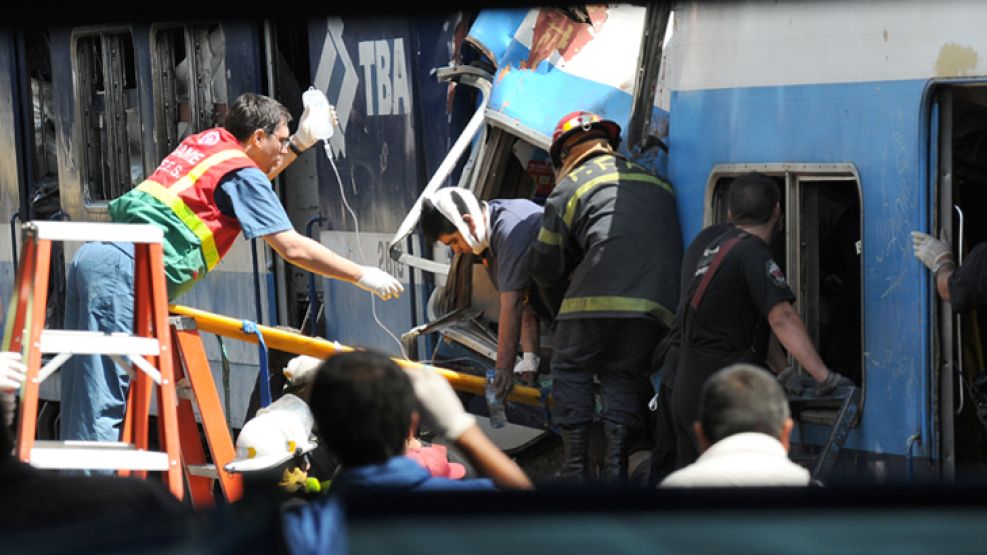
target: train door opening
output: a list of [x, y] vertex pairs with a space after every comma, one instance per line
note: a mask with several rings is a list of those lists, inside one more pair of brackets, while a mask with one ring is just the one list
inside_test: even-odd
[[[776, 179], [780, 190], [784, 222], [771, 244], [775, 260], [785, 271], [786, 278], [796, 297], [795, 307], [801, 316], [812, 342], [828, 366], [844, 375], [860, 387], [866, 397], [863, 357], [863, 316], [861, 290], [862, 227], [860, 181], [853, 166], [848, 164], [759, 164], [755, 165], [723, 165], [715, 167], [709, 179], [707, 224], [727, 221], [727, 191], [735, 178], [746, 171], [758, 171]], [[768, 364], [777, 373], [786, 365], [798, 365], [773, 339], [769, 345]], [[803, 423], [832, 425], [836, 411], [824, 410], [802, 410], [798, 415]]]
[[[933, 120], [933, 137], [937, 137], [936, 198], [938, 204], [932, 228], [944, 236], [952, 247], [956, 261], [962, 266], [975, 249], [987, 240], [987, 220], [984, 209], [987, 204], [987, 86], [981, 83], [943, 86], [937, 92], [933, 105], [938, 117]], [[987, 334], [987, 310], [981, 306], [961, 314], [955, 313], [949, 303], [940, 302], [936, 295], [939, 321], [938, 405], [942, 475], [948, 481], [958, 476], [983, 475], [987, 470], [987, 376], [984, 351]]]

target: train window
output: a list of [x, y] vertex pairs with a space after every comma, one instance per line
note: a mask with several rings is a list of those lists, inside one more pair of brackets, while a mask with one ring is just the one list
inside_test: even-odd
[[44, 181], [57, 175], [57, 167], [55, 134], [50, 53], [47, 36], [41, 33], [31, 33], [28, 38], [28, 68], [30, 79], [34, 137], [34, 175], [37, 180]]
[[155, 125], [159, 158], [163, 158], [175, 148], [181, 140], [191, 134], [224, 124], [228, 106], [224, 54], [225, 49], [223, 32], [217, 24], [157, 27], [152, 34], [152, 56], [153, 90], [156, 108]]
[[144, 179], [138, 90], [133, 42], [129, 32], [101, 32], [96, 34], [77, 37], [76, 48], [77, 92], [81, 109], [83, 142], [85, 153], [83, 180], [86, 204], [113, 199]]
[[759, 171], [777, 179], [782, 192], [782, 207], [785, 213], [784, 230], [780, 231], [772, 245], [776, 260], [784, 268], [790, 285], [797, 296], [796, 307], [802, 317], [811, 338], [827, 365], [845, 375], [859, 385], [863, 385], [862, 362], [861, 242], [862, 232], [859, 180], [851, 165], [793, 165], [718, 166], [710, 178], [708, 223], [727, 220], [726, 193], [734, 178], [745, 171]]

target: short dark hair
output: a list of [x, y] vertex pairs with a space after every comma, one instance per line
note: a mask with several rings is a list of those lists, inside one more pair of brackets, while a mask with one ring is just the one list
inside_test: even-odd
[[722, 369], [708, 378], [702, 387], [698, 411], [700, 424], [705, 435], [711, 444], [738, 433], [749, 432], [759, 432], [778, 438], [784, 422], [790, 415], [787, 398], [776, 378], [763, 368], [747, 364], [735, 364]]
[[278, 125], [283, 122], [286, 124], [291, 121], [292, 117], [288, 109], [275, 99], [266, 96], [249, 93], [244, 93], [239, 96], [229, 108], [224, 127], [239, 141], [244, 141], [257, 129], [261, 129], [269, 134], [273, 134]]
[[382, 463], [390, 458], [404, 453], [406, 440], [411, 424], [412, 413], [416, 410], [417, 402], [411, 382], [402, 370], [388, 357], [378, 352], [367, 350], [335, 355], [324, 362], [318, 370], [312, 386], [309, 402], [318, 431], [326, 446], [339, 460], [345, 468]]
[[728, 193], [728, 205], [734, 225], [756, 225], [768, 222], [771, 218], [774, 207], [780, 200], [780, 193], [777, 182], [773, 178], [758, 172], [752, 172], [737, 177], [730, 186]]
[[[454, 224], [443, 214], [438, 209], [430, 199], [426, 198], [422, 200], [420, 223], [426, 244], [432, 244], [438, 240], [439, 236], [454, 233], [458, 230]], [[462, 213], [468, 213], [465, 203], [462, 203], [461, 209]]]

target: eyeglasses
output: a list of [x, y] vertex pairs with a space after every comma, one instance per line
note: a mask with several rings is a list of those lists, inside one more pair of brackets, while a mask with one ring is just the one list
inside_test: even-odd
[[290, 136], [288, 135], [282, 136], [275, 133], [269, 135], [276, 138], [279, 142], [282, 150], [288, 147], [290, 140]]

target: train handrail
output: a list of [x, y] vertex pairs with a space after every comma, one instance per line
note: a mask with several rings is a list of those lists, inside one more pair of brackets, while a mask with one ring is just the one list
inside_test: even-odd
[[[316, 291], [316, 274], [313, 272], [308, 272], [309, 314], [309, 335], [316, 336], [318, 310], [318, 305]], [[325, 220], [320, 214], [316, 214], [307, 221], [305, 231], [305, 235], [310, 238], [314, 239], [312, 233], [314, 225], [318, 224], [321, 225]]]
[[[274, 349], [299, 355], [306, 355], [324, 359], [337, 354], [355, 351], [355, 348], [324, 339], [307, 336], [258, 324], [257, 329], [262, 335], [269, 349]], [[242, 320], [221, 315], [181, 305], [169, 305], [171, 314], [193, 318], [199, 330], [251, 343], [258, 343], [257, 335], [244, 333]], [[391, 357], [401, 368], [432, 368], [447, 379], [454, 389], [480, 395], [484, 394], [485, 379], [481, 376], [475, 376], [399, 358]], [[531, 386], [515, 385], [507, 400], [537, 406], [543, 406], [540, 390]], [[549, 403], [553, 403], [550, 396]]]

